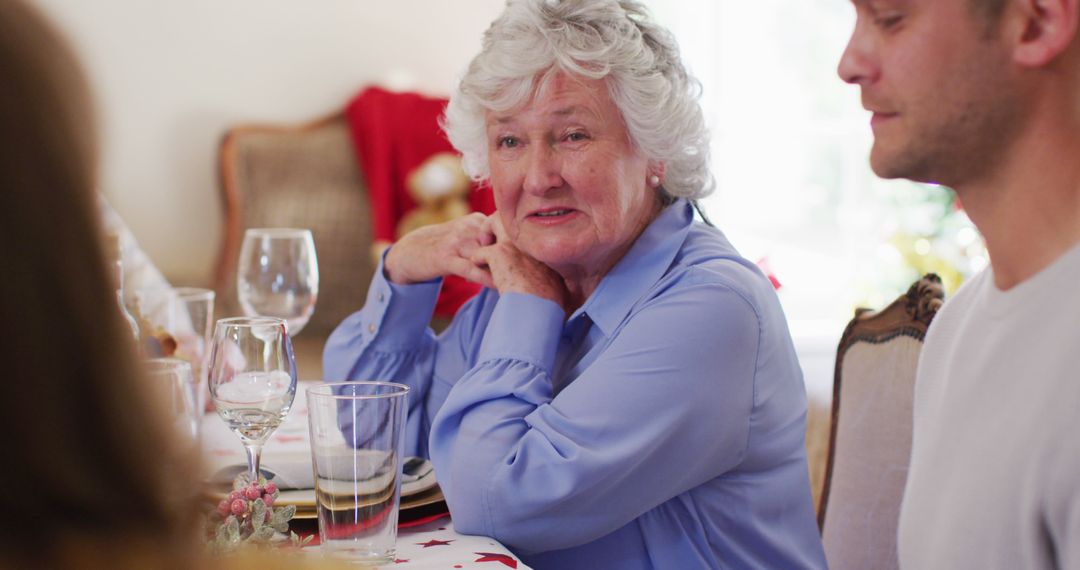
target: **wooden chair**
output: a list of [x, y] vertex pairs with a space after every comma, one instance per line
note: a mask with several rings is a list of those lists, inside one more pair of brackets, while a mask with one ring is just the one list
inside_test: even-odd
[[235, 127], [226, 133], [219, 148], [220, 175], [225, 217], [224, 234], [215, 273], [219, 317], [240, 314], [236, 294], [236, 264], [245, 229], [255, 227], [298, 227], [311, 229], [315, 241], [320, 270], [320, 291], [314, 314], [305, 329], [295, 339], [299, 371], [305, 379], [321, 378], [321, 351], [327, 335], [348, 315], [363, 306], [367, 288], [375, 268], [370, 257], [372, 234], [367, 187], [357, 165], [346, 121], [342, 113], [302, 125], [256, 125]]
[[829, 450], [819, 515], [827, 559], [832, 569], [885, 569], [898, 567], [896, 540], [900, 504], [907, 476], [911, 444], [913, 391], [918, 357], [927, 328], [944, 299], [941, 281], [935, 274], [928, 274], [917, 282], [905, 293], [881, 312], [859, 309], [842, 336], [837, 353]]

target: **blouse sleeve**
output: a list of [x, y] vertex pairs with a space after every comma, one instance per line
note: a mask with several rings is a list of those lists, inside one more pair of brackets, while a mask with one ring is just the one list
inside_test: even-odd
[[[463, 327], [453, 327], [438, 339], [428, 327], [441, 285], [441, 280], [409, 285], [395, 285], [386, 279], [380, 263], [368, 291], [367, 301], [362, 309], [346, 318], [329, 337], [323, 355], [324, 375], [327, 381], [366, 380], [388, 381], [404, 384], [410, 387], [405, 448], [406, 454], [427, 457], [427, 439], [432, 416], [441, 404], [449, 388], [431, 389], [440, 345], [458, 343]], [[348, 428], [353, 419], [342, 416], [342, 429]], [[444, 351], [450, 356], [456, 351]], [[469, 310], [467, 305], [462, 312]]]
[[693, 270], [677, 287], [648, 302], [621, 326], [602, 355], [556, 397], [552, 396], [551, 373], [563, 315], [556, 304], [530, 295], [508, 294], [499, 298], [484, 337], [476, 365], [458, 382], [435, 419], [431, 435], [432, 458], [459, 531], [491, 536], [519, 550], [536, 552], [573, 547], [602, 537], [673, 497], [730, 470], [739, 463], [747, 451], [761, 326], [753, 305], [738, 292]]

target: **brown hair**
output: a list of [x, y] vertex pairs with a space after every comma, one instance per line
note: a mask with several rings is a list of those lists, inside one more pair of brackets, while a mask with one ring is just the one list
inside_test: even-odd
[[88, 544], [155, 542], [165, 561], [183, 567], [184, 538], [190, 530], [191, 508], [177, 508], [180, 501], [190, 500], [191, 479], [183, 462], [165, 452], [176, 448], [141, 375], [130, 333], [119, 317], [116, 296], [105, 262], [94, 194], [96, 130], [87, 85], [79, 64], [64, 40], [39, 13], [21, 0], [0, 0], [0, 68], [5, 76], [0, 92], [0, 246], [3, 250], [0, 286], [0, 355], [5, 383], [0, 400], [0, 427], [6, 460], [0, 470], [0, 514], [11, 523], [0, 537], [0, 558], [10, 564], [64, 560], [59, 544], [86, 551]]

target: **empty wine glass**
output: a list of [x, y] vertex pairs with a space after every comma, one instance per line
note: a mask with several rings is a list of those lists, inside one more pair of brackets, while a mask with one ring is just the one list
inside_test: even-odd
[[216, 324], [209, 365], [209, 385], [211, 397], [218, 413], [232, 431], [239, 436], [247, 452], [249, 481], [258, 481], [262, 446], [286, 417], [294, 399], [297, 379], [294, 353], [284, 319], [264, 317], [219, 319]]
[[281, 318], [287, 320], [289, 335], [296, 335], [304, 328], [313, 313], [317, 298], [319, 285], [319, 275], [314, 241], [310, 230], [285, 228], [257, 228], [246, 230], [239, 257], [237, 283], [238, 298], [245, 315], [250, 317], [261, 316]]

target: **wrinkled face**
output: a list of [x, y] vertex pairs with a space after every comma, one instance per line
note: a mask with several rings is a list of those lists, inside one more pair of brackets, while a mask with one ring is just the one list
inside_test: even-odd
[[997, 27], [976, 17], [969, 0], [853, 0], [857, 15], [856, 27], [838, 67], [840, 78], [861, 88], [863, 106], [873, 113], [871, 122], [874, 138], [870, 166], [883, 178], [903, 178], [957, 185], [978, 177], [1001, 155], [1017, 123], [1016, 117], [1023, 105], [1018, 104], [1007, 52], [996, 35]]
[[632, 144], [620, 112], [610, 97], [604, 82], [559, 73], [552, 77], [546, 88], [520, 107], [505, 113], [488, 113], [486, 120], [490, 177], [498, 213], [510, 239], [517, 248], [568, 278], [574, 275], [602, 275], [621, 258], [660, 209], [656, 190], [648, 184], [649, 163]]

